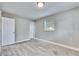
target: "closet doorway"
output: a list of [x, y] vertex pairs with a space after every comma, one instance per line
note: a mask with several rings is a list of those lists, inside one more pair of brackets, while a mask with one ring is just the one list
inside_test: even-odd
[[2, 46], [3, 46], [15, 43], [15, 19], [12, 18], [2, 17]]

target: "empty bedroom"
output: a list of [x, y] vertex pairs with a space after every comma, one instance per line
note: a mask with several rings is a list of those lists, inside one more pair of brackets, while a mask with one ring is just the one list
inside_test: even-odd
[[79, 56], [79, 2], [0, 2], [0, 56]]

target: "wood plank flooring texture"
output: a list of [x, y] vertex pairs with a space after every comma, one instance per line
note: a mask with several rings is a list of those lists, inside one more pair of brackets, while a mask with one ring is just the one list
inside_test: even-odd
[[78, 52], [64, 48], [57, 46], [47, 43], [36, 40], [28, 40], [30, 41], [19, 43], [20, 44], [9, 45], [11, 46], [6, 46], [2, 47], [2, 56], [79, 56], [79, 52]]

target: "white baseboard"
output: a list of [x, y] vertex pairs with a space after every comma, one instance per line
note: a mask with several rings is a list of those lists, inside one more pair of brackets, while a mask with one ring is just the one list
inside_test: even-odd
[[30, 37], [29, 39], [21, 40], [22, 41], [17, 41], [11, 44], [7, 45], [1, 45], [4, 46], [8, 46], [19, 43], [31, 40]]
[[79, 52], [79, 48], [77, 48], [66, 45], [54, 42], [53, 42], [46, 40], [37, 38], [33, 38], [44, 42], [50, 43], [54, 45], [59, 46], [64, 48], [73, 50]]
[[13, 44], [22, 42], [26, 41], [31, 40], [30, 38], [28, 39], [23, 40], [19, 41], [17, 41]]

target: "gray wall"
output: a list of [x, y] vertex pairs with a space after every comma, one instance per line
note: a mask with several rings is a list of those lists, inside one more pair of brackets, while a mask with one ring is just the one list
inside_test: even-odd
[[8, 13], [4, 12], [3, 11], [2, 16], [7, 17], [14, 18], [15, 20], [15, 39], [16, 41], [20, 41], [29, 39], [30, 26], [30, 22], [32, 22], [26, 18], [25, 18], [15, 15]]
[[15, 23], [16, 27], [15, 29], [16, 35], [15, 33], [16, 37], [16, 41], [25, 40], [29, 38], [30, 26], [30, 22], [32, 22], [26, 19], [20, 18], [16, 18], [16, 25]]
[[0, 46], [2, 42], [2, 25], [1, 14], [1, 10], [0, 13]]
[[[76, 9], [73, 9], [69, 11], [63, 12], [58, 14], [52, 15], [54, 16], [47, 17], [40, 19], [35, 23], [36, 27], [36, 38], [47, 40], [59, 43], [72, 46], [74, 47], [78, 47], [79, 49], [79, 8], [74, 8]], [[56, 27], [55, 29], [57, 29], [53, 32], [46, 32], [42, 29], [44, 29], [43, 26], [43, 22], [45, 19], [49, 19], [47, 20], [51, 19], [52, 21], [55, 20], [56, 22], [55, 26], [56, 24]]]

